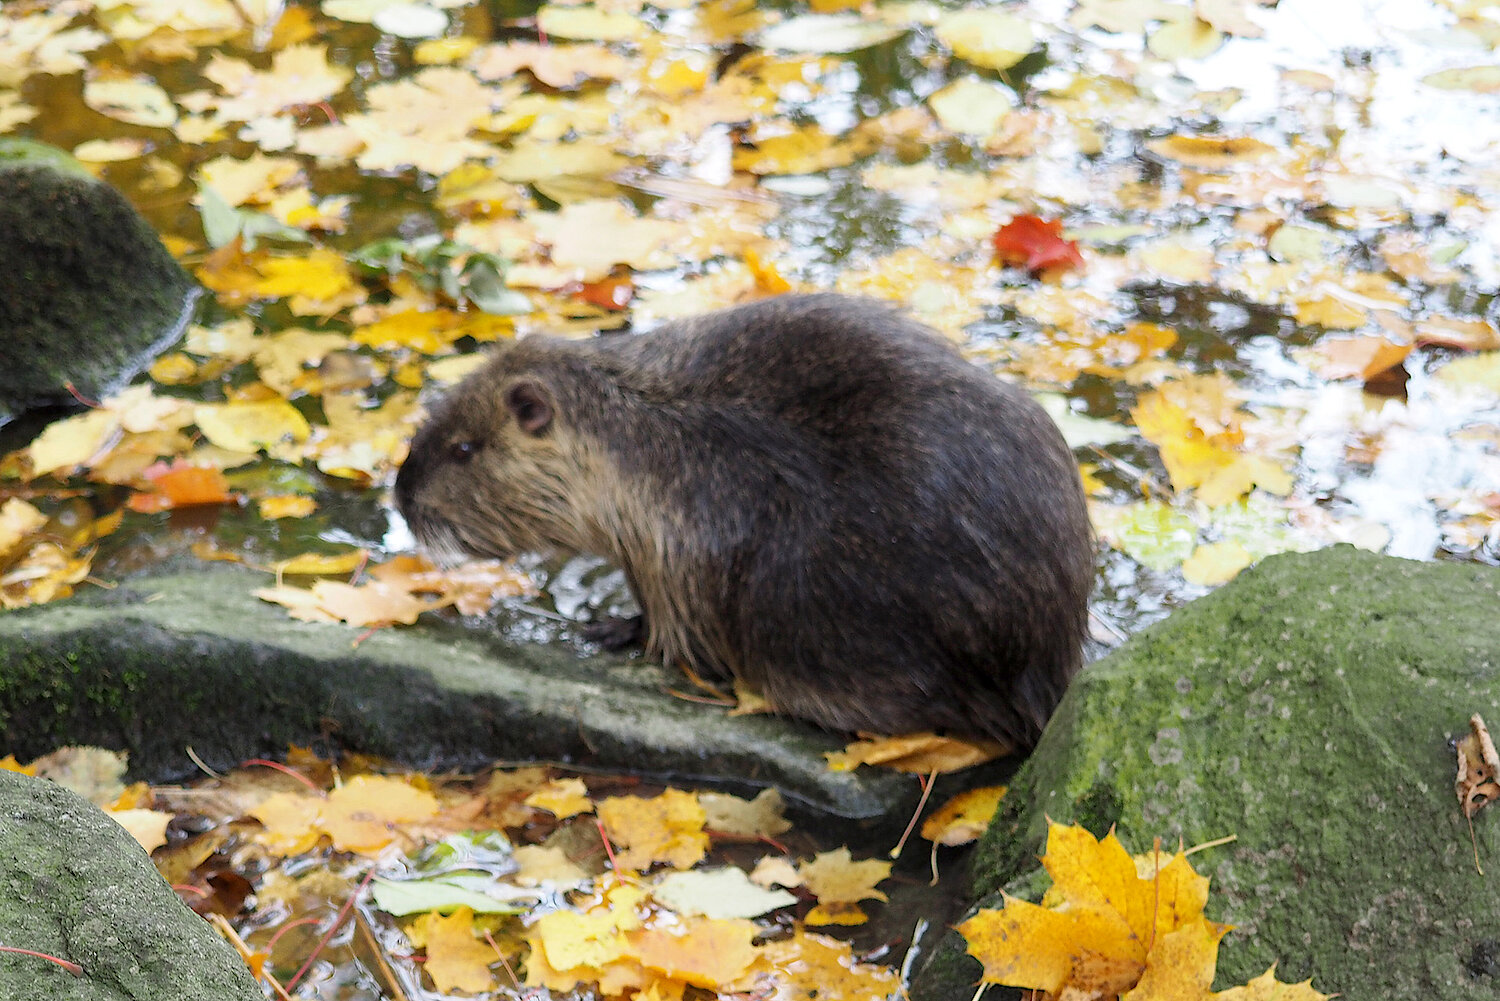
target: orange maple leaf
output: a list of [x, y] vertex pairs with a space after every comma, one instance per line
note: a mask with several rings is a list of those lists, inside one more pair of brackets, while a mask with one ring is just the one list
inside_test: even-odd
[[1023, 266], [1034, 275], [1050, 269], [1063, 270], [1082, 267], [1084, 263], [1076, 242], [1064, 238], [1061, 220], [1044, 220], [1034, 215], [1019, 215], [1000, 228], [992, 238], [996, 257], [1002, 264]]

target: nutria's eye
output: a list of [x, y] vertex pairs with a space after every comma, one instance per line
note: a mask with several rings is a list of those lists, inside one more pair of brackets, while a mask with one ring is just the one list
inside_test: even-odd
[[477, 446], [475, 442], [468, 440], [462, 440], [450, 444], [448, 448], [449, 457], [456, 463], [464, 464], [471, 460], [477, 451]]

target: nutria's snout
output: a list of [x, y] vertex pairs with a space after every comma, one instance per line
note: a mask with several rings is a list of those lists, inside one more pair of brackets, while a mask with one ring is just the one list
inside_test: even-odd
[[710, 677], [743, 679], [780, 710], [834, 729], [891, 732], [937, 729], [1031, 747], [1079, 665], [1094, 571], [1092, 541], [1077, 464], [1055, 425], [1028, 393], [965, 361], [936, 334], [884, 304], [836, 295], [789, 295], [669, 324], [649, 334], [578, 341], [531, 338], [502, 345], [485, 365], [450, 392], [415, 438], [393, 489], [398, 508], [424, 546], [491, 557], [538, 549], [605, 556], [622, 568], [642, 609], [648, 651]]

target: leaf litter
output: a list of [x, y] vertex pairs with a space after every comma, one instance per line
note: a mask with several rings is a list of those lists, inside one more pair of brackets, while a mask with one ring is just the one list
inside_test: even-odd
[[[1500, 268], [1486, 224], [1499, 187], [1483, 122], [1495, 89], [1493, 17], [1470, 4], [1395, 2], [1404, 17], [1335, 24], [1311, 2], [1099, 0], [943, 11], [920, 4], [817, 4], [784, 12], [745, 4], [542, 5], [535, 22], [500, 23], [477, 4], [184, 4], [21, 1], [0, 12], [0, 131], [62, 143], [141, 206], [221, 308], [139, 382], [0, 456], [0, 605], [54, 601], [113, 568], [141, 527], [172, 531], [182, 513], [251, 530], [249, 547], [183, 537], [205, 559], [247, 559], [278, 579], [264, 594], [306, 617], [385, 626], [449, 604], [470, 615], [536, 587], [536, 573], [495, 567], [446, 578], [328, 520], [331, 499], [372, 497], [391, 478], [420, 415], [417, 390], [459, 376], [473, 348], [512, 335], [643, 325], [777, 291], [826, 287], [898, 299], [999, 374], [1059, 393], [1070, 426], [1092, 443], [1087, 474], [1099, 534], [1135, 571], [1107, 588], [1102, 608], [1135, 623], [1273, 553], [1348, 541], [1406, 556], [1500, 559], [1500, 341], [1493, 304]], [[704, 915], [701, 929], [593, 861], [540, 842], [511, 849], [517, 886], [567, 886], [590, 932], [577, 940], [534, 941], [535, 982], [563, 983], [575, 970], [652, 999], [791, 968], [874, 979], [873, 997], [894, 989], [838, 942], [805, 932], [747, 938], [747, 914]], [[400, 819], [289, 787], [225, 811], [267, 850], [421, 850], [446, 823], [553, 824], [552, 834], [595, 823], [567, 778], [494, 776], [459, 806], [408, 778]], [[702, 797], [606, 808], [630, 863], [694, 867], [730, 824], [774, 838], [762, 808], [713, 815]], [[520, 941], [480, 907], [409, 922], [409, 942], [443, 943], [429, 974], [452, 988], [486, 990], [476, 928], [515, 953]], [[1159, 950], [1198, 983], [1219, 934], [1202, 923], [1163, 932]], [[349, 893], [347, 880], [276, 871], [259, 888], [264, 901], [320, 900]], [[1138, 956], [1115, 940], [1072, 976], [1114, 983]], [[753, 886], [812, 894], [795, 865], [759, 867]], [[817, 902], [831, 923], [859, 919], [857, 898]], [[1266, 977], [1230, 996], [1282, 996]], [[1169, 975], [1146, 951], [1140, 983]], [[289, 551], [281, 529], [310, 524]], [[331, 769], [303, 759], [328, 787]]]

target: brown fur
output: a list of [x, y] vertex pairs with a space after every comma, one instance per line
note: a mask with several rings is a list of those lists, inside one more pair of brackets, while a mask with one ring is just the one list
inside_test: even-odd
[[621, 566], [643, 610], [647, 650], [710, 677], [741, 677], [782, 711], [837, 729], [891, 732], [936, 728], [1031, 746], [1079, 664], [1093, 570], [1091, 538], [1076, 466], [1057, 429], [1028, 395], [967, 363], [929, 331], [882, 304], [830, 295], [787, 296], [667, 325], [649, 335], [574, 342], [535, 337], [501, 347], [484, 367], [448, 394], [416, 437], [395, 486], [398, 505], [420, 541], [441, 554], [497, 557], [535, 550], [597, 553]]

